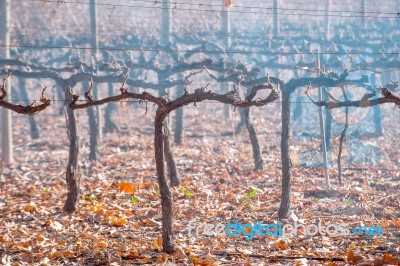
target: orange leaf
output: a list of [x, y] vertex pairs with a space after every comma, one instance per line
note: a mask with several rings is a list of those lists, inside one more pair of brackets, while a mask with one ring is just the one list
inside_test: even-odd
[[94, 206], [93, 205], [92, 210], [94, 213], [98, 213], [102, 211], [103, 211], [104, 207], [100, 205], [96, 205], [98, 206]]
[[108, 216], [112, 216], [114, 214], [114, 210], [108, 210], [107, 212], [103, 214], [103, 217], [106, 219], [110, 217]]
[[109, 219], [109, 221], [112, 226], [116, 226], [121, 227], [126, 225], [127, 223], [127, 221], [125, 217], [120, 217], [110, 216]]
[[185, 187], [188, 187], [190, 184], [190, 178], [186, 178], [185, 181], [184, 179], [181, 185]]
[[383, 228], [387, 228], [389, 224], [389, 222], [385, 219], [384, 219], [381, 224]]
[[132, 259], [141, 259], [144, 257], [139, 254], [135, 252], [131, 252], [130, 254], [126, 256], [127, 258]]
[[75, 246], [77, 250], [78, 250], [82, 249], [83, 245], [80, 239], [76, 240]]
[[104, 248], [108, 246], [108, 245], [109, 244], [104, 241], [99, 241], [97, 245], [97, 247]]
[[351, 264], [355, 264], [360, 261], [363, 260], [363, 257], [359, 256], [356, 256], [353, 252], [352, 250], [349, 250], [346, 260], [346, 262]]
[[400, 228], [400, 220], [395, 220], [394, 222], [393, 220], [393, 224], [396, 228]]
[[33, 212], [36, 211], [36, 207], [32, 205], [28, 205], [25, 207], [25, 211], [29, 212]]
[[134, 185], [126, 182], [120, 182], [119, 185], [119, 192], [122, 193], [133, 194], [135, 193], [135, 189]]
[[192, 262], [193, 262], [194, 265], [199, 264], [201, 264], [201, 259], [198, 257], [194, 257]]
[[45, 225], [47, 226], [51, 226], [53, 223], [51, 219], [47, 219]]
[[36, 240], [40, 242], [44, 240], [44, 236], [40, 235], [37, 235], [36, 238]]
[[393, 256], [389, 254], [385, 254], [383, 257], [383, 263], [385, 264], [389, 264], [396, 265], [397, 261]]
[[74, 253], [70, 251], [65, 251], [61, 252], [62, 256], [66, 258], [74, 258], [76, 257]]
[[146, 181], [148, 182], [143, 182], [139, 184], [140, 188], [149, 188], [157, 186], [154, 182]]
[[60, 252], [58, 251], [53, 251], [55, 252], [51, 252], [48, 254], [48, 258], [51, 259], [59, 258], [60, 256]]
[[158, 236], [158, 238], [153, 239], [153, 245], [154, 249], [159, 250], [161, 250], [163, 245], [163, 241], [161, 236]]
[[352, 251], [351, 249], [348, 253], [346, 260], [346, 262], [351, 263], [355, 263], [355, 256], [353, 252]]
[[205, 260], [200, 264], [203, 266], [212, 265], [212, 264], [211, 260], [207, 259]]
[[229, 201], [230, 200], [236, 199], [236, 194], [235, 194], [231, 192], [229, 192], [225, 197], [225, 199]]
[[287, 245], [285, 241], [282, 240], [276, 243], [276, 244], [279, 249], [283, 250], [287, 249]]

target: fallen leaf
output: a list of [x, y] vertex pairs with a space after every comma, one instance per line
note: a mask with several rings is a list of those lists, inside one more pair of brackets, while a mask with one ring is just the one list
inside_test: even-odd
[[194, 257], [192, 261], [193, 264], [196, 265], [201, 264], [201, 259], [198, 257]]
[[400, 228], [400, 220], [395, 220], [394, 222], [393, 220], [393, 224], [396, 228]]
[[132, 252], [130, 253], [126, 256], [124, 256], [124, 258], [131, 259], [141, 259], [144, 257], [135, 252]]
[[285, 241], [283, 240], [279, 241], [276, 243], [276, 244], [279, 249], [283, 250], [287, 249], [287, 245]]
[[109, 217], [109, 221], [112, 226], [116, 226], [121, 227], [126, 225], [127, 223], [127, 219], [125, 217], [121, 217], [111, 216]]
[[386, 264], [396, 265], [397, 263], [397, 259], [391, 255], [389, 254], [385, 254], [383, 257], [383, 263]]
[[36, 206], [32, 205], [28, 205], [25, 207], [25, 211], [30, 212], [35, 212], [36, 210]]
[[104, 248], [108, 246], [108, 245], [109, 244], [104, 241], [100, 241], [97, 243], [97, 247]]
[[68, 258], [74, 258], [76, 257], [74, 253], [70, 251], [62, 251], [61, 254], [63, 257]]
[[381, 222], [381, 226], [384, 228], [387, 228], [389, 226], [389, 222], [385, 219]]
[[59, 231], [63, 229], [63, 227], [61, 223], [57, 221], [55, 221], [49, 226], [52, 228], [57, 231]]
[[125, 182], [120, 182], [119, 185], [119, 192], [121, 193], [134, 194], [135, 192], [135, 186], [133, 184]]
[[352, 250], [349, 250], [346, 260], [346, 262], [351, 264], [355, 264], [365, 259], [361, 256], [355, 255]]

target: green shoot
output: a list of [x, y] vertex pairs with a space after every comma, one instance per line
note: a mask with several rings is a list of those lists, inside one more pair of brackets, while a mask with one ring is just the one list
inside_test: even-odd
[[181, 185], [180, 192], [183, 196], [186, 196], [190, 198], [190, 197], [194, 196], [194, 192], [191, 190], [182, 186]]
[[247, 201], [250, 200], [252, 200], [255, 196], [257, 193], [257, 189], [255, 188], [253, 188], [253, 190], [247, 194], [245, 195], [244, 195], [243, 199]]
[[139, 198], [137, 196], [133, 196], [130, 200], [130, 203], [133, 205], [139, 201]]
[[353, 203], [351, 199], [348, 199], [345, 203], [346, 207], [349, 207], [353, 205]]

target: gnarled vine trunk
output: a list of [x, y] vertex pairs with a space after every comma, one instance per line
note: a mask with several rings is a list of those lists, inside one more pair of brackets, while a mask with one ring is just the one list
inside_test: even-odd
[[243, 117], [250, 139], [252, 147], [253, 153], [254, 162], [256, 171], [263, 171], [264, 169], [264, 162], [263, 162], [261, 149], [256, 131], [254, 126], [250, 118], [250, 106], [249, 108], [245, 108], [243, 109], [244, 113]]
[[170, 181], [171, 186], [178, 186], [180, 183], [180, 179], [179, 174], [177, 170], [176, 163], [174, 159], [170, 141], [169, 140], [169, 135], [168, 127], [164, 125], [164, 134], [163, 138], [164, 144], [164, 154], [168, 169], [168, 173]]
[[69, 149], [69, 157], [67, 166], [66, 171], [66, 179], [68, 191], [67, 198], [64, 205], [63, 210], [69, 213], [74, 212], [77, 208], [79, 201], [79, 188], [80, 180], [79, 157], [79, 134], [77, 125], [77, 121], [74, 110], [70, 109], [69, 103], [72, 102], [72, 95], [70, 91], [66, 91], [65, 95], [66, 101], [66, 106], [67, 126], [69, 141], [70, 142]]
[[165, 110], [159, 107], [156, 112], [155, 125], [155, 133], [154, 140], [155, 156], [157, 172], [157, 177], [160, 190], [161, 197], [162, 215], [162, 230], [163, 246], [163, 250], [168, 253], [172, 253], [176, 250], [173, 241], [173, 225], [172, 200], [172, 196], [166, 177], [164, 165], [164, 128]]

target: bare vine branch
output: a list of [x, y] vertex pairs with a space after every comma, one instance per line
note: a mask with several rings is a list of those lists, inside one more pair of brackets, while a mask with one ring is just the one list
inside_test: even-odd
[[320, 107], [323, 106], [329, 109], [333, 109], [343, 107], [359, 107], [364, 108], [368, 107], [382, 104], [387, 103], [393, 103], [400, 108], [400, 97], [392, 93], [389, 89], [385, 88], [381, 88], [381, 92], [384, 97], [376, 98], [377, 99], [372, 99], [376, 94], [375, 92], [364, 95], [360, 100], [352, 101], [347, 100], [345, 101], [332, 102], [322, 101], [315, 101], [309, 94], [309, 89], [306, 90], [306, 94], [316, 106]]
[[[22, 105], [13, 104], [9, 102], [3, 100], [3, 98], [0, 98], [0, 106], [18, 113], [28, 115], [32, 115], [40, 112], [47, 108], [47, 107], [51, 105], [51, 101], [50, 99], [45, 97], [44, 95], [46, 88], [47, 87], [44, 87], [41, 93], [41, 99], [40, 97], [41, 104], [37, 105], [34, 103], [36, 103], [34, 100], [32, 104], [26, 106]], [[3, 78], [3, 87], [5, 82]]]

